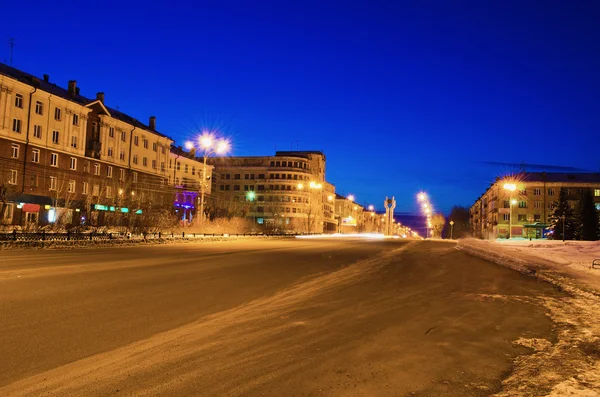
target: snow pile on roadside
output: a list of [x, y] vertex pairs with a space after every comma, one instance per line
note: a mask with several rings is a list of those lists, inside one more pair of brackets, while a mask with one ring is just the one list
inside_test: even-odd
[[[533, 354], [517, 357], [511, 374], [502, 382], [503, 390], [494, 396], [499, 397], [538, 396], [556, 397], [561, 396], [586, 397], [600, 397], [600, 294], [592, 288], [597, 281], [600, 286], [600, 270], [595, 270], [596, 274], [583, 273], [580, 263], [584, 263], [597, 252], [599, 245], [595, 243], [530, 242], [526, 241], [494, 242], [471, 239], [459, 240], [458, 248], [478, 257], [506, 266], [551, 283], [568, 294], [560, 298], [538, 297], [539, 303], [548, 309], [548, 314], [553, 320], [558, 340], [554, 343], [547, 341], [534, 341], [521, 338], [513, 342], [517, 345], [526, 346], [534, 350]], [[589, 261], [585, 270], [592, 272]], [[564, 268], [569, 268], [571, 272], [564, 272]]]

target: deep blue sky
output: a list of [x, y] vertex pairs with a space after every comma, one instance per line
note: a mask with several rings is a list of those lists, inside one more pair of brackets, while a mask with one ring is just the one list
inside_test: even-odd
[[234, 140], [234, 155], [272, 155], [275, 149], [323, 150], [327, 156], [327, 179], [336, 185], [339, 194], [355, 193], [359, 203], [373, 203], [381, 209], [385, 195], [396, 195], [399, 211], [416, 211], [415, 194], [422, 189], [430, 193], [434, 206], [446, 212], [455, 204], [470, 206], [496, 176], [513, 170], [509, 165], [490, 166], [485, 161], [571, 166], [593, 171], [599, 171], [600, 101], [600, 3], [596, 1], [471, 1], [410, 2], [346, 1], [257, 1], [240, 2], [222, 1], [174, 2], [27, 2], [26, 6], [14, 1], [2, 5], [0, 61], [9, 61], [8, 37], [15, 38], [13, 66], [37, 75], [49, 74], [53, 82], [66, 87], [68, 79], [76, 79], [83, 95], [93, 97], [97, 91], [105, 92], [107, 103], [147, 123], [148, 116], [156, 115], [158, 129], [181, 143], [205, 127], [215, 127]]

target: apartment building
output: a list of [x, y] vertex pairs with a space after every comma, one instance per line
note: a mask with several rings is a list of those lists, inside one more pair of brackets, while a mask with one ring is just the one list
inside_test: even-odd
[[540, 238], [544, 237], [548, 224], [548, 218], [552, 213], [561, 188], [566, 188], [570, 207], [576, 208], [582, 189], [592, 189], [597, 210], [600, 210], [600, 174], [594, 173], [564, 173], [524, 172], [513, 176], [504, 178], [498, 178], [475, 202], [470, 209], [470, 222], [471, 230], [474, 236], [487, 239], [505, 238], [509, 236], [509, 228], [511, 237], [525, 237]]
[[365, 221], [365, 208], [351, 199], [337, 194], [335, 196], [335, 214], [337, 222], [337, 233], [356, 233], [363, 232]]
[[[51, 82], [47, 74], [42, 79], [0, 63], [0, 220], [2, 224], [35, 227], [60, 220], [67, 225], [79, 225], [83, 224], [102, 225], [132, 214], [139, 214], [154, 208], [173, 208], [177, 192], [181, 189], [174, 178], [170, 180], [171, 171], [176, 165], [170, 162], [172, 139], [156, 130], [156, 119], [151, 116], [147, 125], [105, 104], [104, 93], [98, 93], [94, 99], [83, 98], [75, 81], [69, 81], [66, 89]], [[195, 160], [197, 168], [203, 165]]]
[[336, 231], [336, 225], [333, 207], [335, 186], [325, 181], [326, 157], [321, 151], [277, 151], [274, 156], [246, 157], [218, 157], [209, 159], [208, 163], [214, 166], [214, 176], [212, 181], [213, 197], [210, 210], [215, 215], [234, 215], [246, 217], [265, 228], [303, 232], [311, 232]]

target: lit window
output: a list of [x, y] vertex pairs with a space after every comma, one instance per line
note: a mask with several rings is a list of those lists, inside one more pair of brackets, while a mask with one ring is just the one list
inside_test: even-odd
[[594, 189], [594, 196], [599, 197], [600, 195], [600, 189]]

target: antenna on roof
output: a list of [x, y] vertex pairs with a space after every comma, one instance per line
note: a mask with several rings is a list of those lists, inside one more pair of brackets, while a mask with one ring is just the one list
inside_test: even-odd
[[13, 51], [15, 44], [14, 42], [14, 38], [9, 38], [8, 43], [8, 44], [10, 48], [10, 61], [9, 66], [12, 66], [13, 60]]

